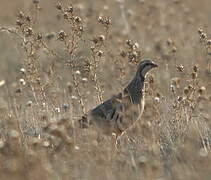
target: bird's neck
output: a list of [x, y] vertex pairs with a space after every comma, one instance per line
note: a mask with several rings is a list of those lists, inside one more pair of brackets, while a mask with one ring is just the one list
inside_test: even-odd
[[125, 89], [124, 91], [129, 94], [129, 95], [131, 99], [132, 103], [137, 104], [139, 104], [140, 103], [142, 98], [143, 98], [143, 96], [142, 89], [143, 91], [145, 77], [141, 76], [135, 76], [133, 79], [128, 85]]

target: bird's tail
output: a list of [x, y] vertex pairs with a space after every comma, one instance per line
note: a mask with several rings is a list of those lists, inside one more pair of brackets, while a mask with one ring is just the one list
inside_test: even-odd
[[90, 124], [90, 122], [88, 120], [87, 115], [83, 115], [81, 119], [78, 120], [79, 126], [81, 128], [88, 128]]

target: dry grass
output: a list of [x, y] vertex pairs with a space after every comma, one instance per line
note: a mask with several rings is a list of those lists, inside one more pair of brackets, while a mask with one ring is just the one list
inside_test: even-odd
[[[211, 106], [210, 75], [211, 43], [209, 15], [211, 3], [207, 0], [200, 1], [192, 0], [183, 1], [179, 0], [167, 1], [128, 1], [124, 0], [116, 1], [97, 1], [93, 4], [88, 1], [77, 0], [57, 2], [33, 0], [32, 2], [21, 0], [17, 2], [3, 1], [0, 13], [0, 50], [1, 54], [0, 85], [0, 179], [123, 179], [176, 180], [202, 179], [207, 180], [211, 178], [211, 155], [210, 151], [211, 135], [210, 110]], [[145, 57], [149, 57], [159, 64], [159, 68], [148, 76], [146, 86], [146, 106], [143, 118], [120, 139], [119, 153], [114, 149], [109, 138], [97, 133], [92, 129], [80, 129], [76, 122], [85, 113], [99, 103], [121, 90], [127, 83], [133, 75], [138, 61]]]

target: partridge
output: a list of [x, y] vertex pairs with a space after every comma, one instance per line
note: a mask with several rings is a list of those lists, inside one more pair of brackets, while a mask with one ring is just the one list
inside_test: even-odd
[[131, 81], [126, 87], [123, 91], [112, 97], [88, 112], [79, 122], [82, 127], [90, 126], [94, 126], [101, 132], [107, 135], [112, 135], [114, 132], [117, 138], [120, 136], [129, 128], [134, 125], [136, 121], [140, 119], [142, 114], [144, 110], [145, 101], [143, 92], [144, 88], [145, 77], [148, 72], [153, 68], [157, 67], [159, 66], [150, 60], [142, 60], [139, 64], [135, 75]]

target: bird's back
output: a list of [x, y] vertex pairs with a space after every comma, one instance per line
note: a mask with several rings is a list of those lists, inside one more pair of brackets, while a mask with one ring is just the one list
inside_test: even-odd
[[[133, 125], [143, 111], [144, 105], [143, 107], [142, 98], [138, 99], [141, 101], [138, 103], [133, 103], [131, 96], [127, 91], [122, 91], [124, 92], [118, 94], [118, 95], [114, 96], [108, 100], [99, 105], [88, 113], [88, 117], [89, 119], [91, 124], [93, 124], [99, 128], [105, 133], [107, 134], [111, 134], [112, 132], [119, 133], [123, 132], [124, 131], [128, 128]], [[137, 99], [136, 102], [138, 101]]]

